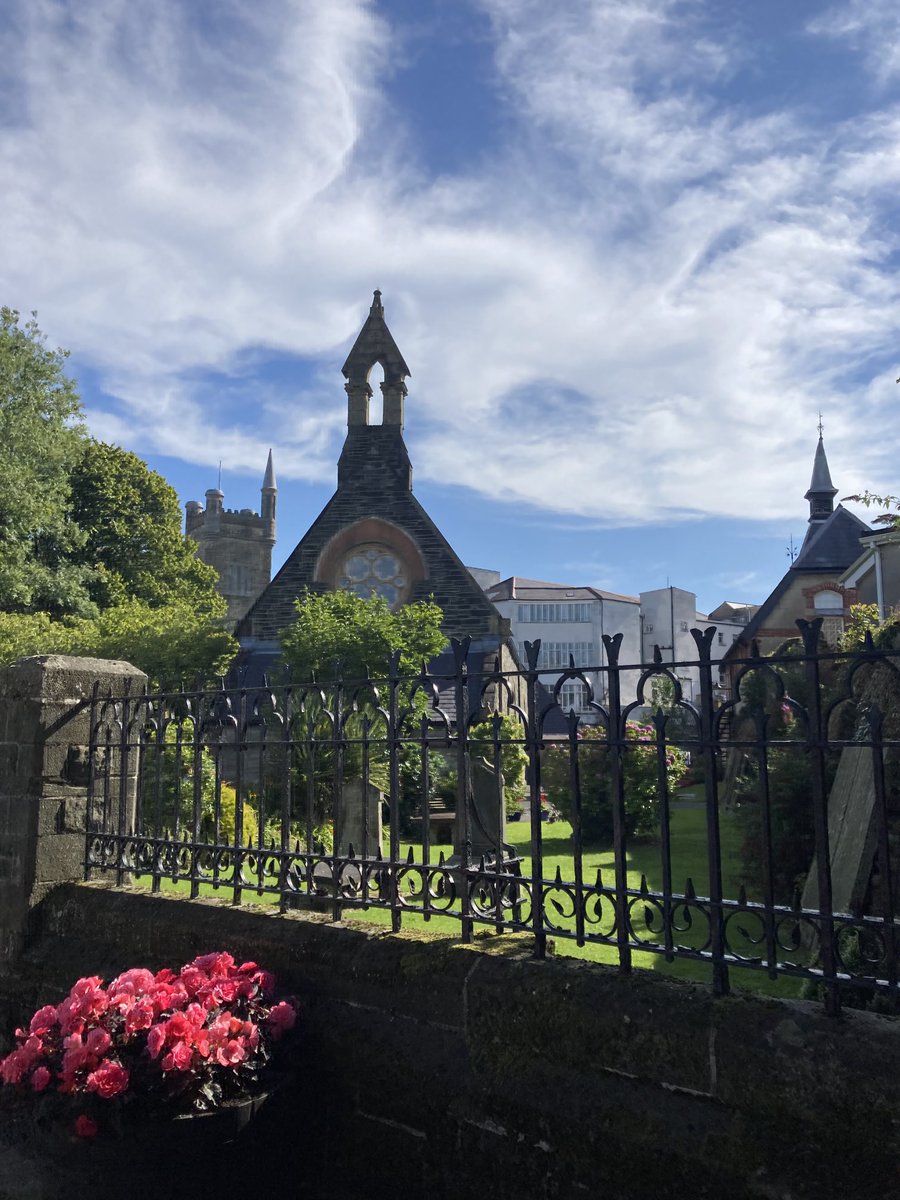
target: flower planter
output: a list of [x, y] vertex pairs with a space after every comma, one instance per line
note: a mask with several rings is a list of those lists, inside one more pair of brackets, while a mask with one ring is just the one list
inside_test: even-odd
[[49, 1200], [87, 1200], [118, 1200], [125, 1195], [130, 1200], [204, 1196], [235, 1182], [235, 1174], [246, 1168], [253, 1152], [247, 1147], [251, 1124], [272, 1094], [267, 1092], [228, 1103], [210, 1112], [188, 1113], [169, 1117], [149, 1115], [128, 1119], [94, 1138], [77, 1137], [72, 1131], [70, 1122], [42, 1125], [35, 1122], [27, 1150], [39, 1167], [44, 1183], [42, 1194]]

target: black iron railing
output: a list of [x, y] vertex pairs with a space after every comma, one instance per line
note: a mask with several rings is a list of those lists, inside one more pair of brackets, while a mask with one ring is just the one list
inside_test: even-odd
[[[538, 670], [540, 643], [526, 644], [527, 668], [477, 675], [477, 695], [471, 695], [466, 642], [453, 642], [453, 671], [401, 677], [396, 656], [384, 678], [256, 688], [185, 689], [163, 694], [94, 695], [85, 876], [241, 899], [270, 898], [282, 907], [327, 907], [336, 921], [352, 910], [386, 910], [396, 931], [407, 920], [450, 919], [465, 941], [479, 928], [530, 932], [537, 956], [546, 954], [548, 939], [606, 945], [626, 973], [636, 952], [709, 964], [715, 992], [725, 994], [733, 968], [801, 978], [821, 987], [828, 1010], [836, 1013], [848, 988], [894, 1000], [898, 989], [896, 871], [900, 857], [900, 652], [865, 645], [855, 653], [832, 651], [820, 643], [821, 622], [798, 622], [801, 638], [777, 656], [736, 659], [724, 681], [710, 655], [716, 630], [694, 631], [697, 659], [678, 663], [619, 664], [621, 636], [604, 638], [605, 663], [593, 669]], [[588, 689], [586, 711], [564, 713], [558, 703], [562, 686], [573, 679]], [[519, 795], [528, 834], [513, 837], [504, 817]]]

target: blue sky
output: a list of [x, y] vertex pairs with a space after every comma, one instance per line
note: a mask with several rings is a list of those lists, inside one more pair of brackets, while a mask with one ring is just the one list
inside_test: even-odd
[[186, 0], [7, 0], [0, 14], [0, 166], [5, 194], [0, 245], [0, 300], [33, 311], [52, 342], [68, 347], [93, 432], [141, 454], [189, 500], [215, 484], [220, 459], [228, 507], [256, 506], [267, 450], [273, 446], [279, 483], [279, 563], [331, 495], [346, 413], [340, 366], [379, 286], [392, 332], [411, 369], [406, 426], [417, 494], [467, 564], [632, 594], [670, 582], [697, 592], [701, 609], [725, 599], [761, 601], [787, 567], [788, 540], [802, 541], [819, 410], [833, 476], [841, 495], [865, 489], [897, 491], [898, 259], [900, 156], [900, 9], [894, 0], [740, 0], [255, 0], [200, 5]]

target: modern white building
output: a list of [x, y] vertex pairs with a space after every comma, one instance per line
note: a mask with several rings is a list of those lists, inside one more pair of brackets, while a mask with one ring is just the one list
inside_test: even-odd
[[[594, 701], [605, 705], [608, 698], [607, 655], [602, 636], [623, 634], [618, 663], [627, 668], [621, 676], [623, 704], [635, 701], [642, 665], [653, 664], [655, 649], [658, 645], [663, 663], [695, 663], [700, 655], [690, 630], [716, 627], [711, 659], [718, 664], [752, 618], [756, 606], [727, 600], [709, 614], [698, 613], [695, 594], [674, 586], [642, 592], [639, 597], [620, 595], [591, 587], [514, 577], [501, 580], [497, 571], [469, 568], [503, 617], [508, 618], [520, 661], [525, 662], [525, 644], [541, 640], [538, 664], [543, 671], [542, 682], [552, 689], [572, 659], [589, 683]], [[579, 680], [566, 680], [559, 691], [563, 710], [573, 709], [590, 722], [589, 691]], [[687, 665], [674, 668], [686, 701], [699, 699], [700, 667]]]
[[[710, 650], [713, 663], [719, 663], [743, 631], [756, 610], [754, 605], [725, 601], [708, 615], [697, 611], [695, 594], [672, 586], [640, 593], [643, 662], [652, 662], [658, 645], [663, 663], [678, 663], [695, 662], [699, 657], [698, 647], [691, 633], [692, 629], [706, 630], [712, 625], [717, 631]], [[692, 702], [699, 698], [700, 672], [698, 666], [677, 666], [674, 672], [682, 687], [682, 699]], [[718, 684], [718, 672], [713, 681]]]
[[[539, 667], [545, 671], [541, 681], [551, 689], [573, 659], [576, 668], [582, 668], [596, 703], [605, 703], [607, 699], [607, 677], [603, 669], [608, 662], [602, 636], [623, 634], [618, 661], [624, 665], [639, 663], [641, 654], [640, 609], [638, 598], [611, 593], [594, 588], [512, 577], [486, 584], [487, 595], [503, 616], [508, 618], [521, 661], [525, 662], [525, 642], [541, 641]], [[568, 680], [561, 686], [560, 703], [564, 710], [573, 709], [590, 719], [588, 688], [579, 680]], [[639, 670], [629, 670], [622, 675], [622, 699], [627, 704], [634, 699]], [[476, 570], [475, 574], [484, 587], [490, 573]]]

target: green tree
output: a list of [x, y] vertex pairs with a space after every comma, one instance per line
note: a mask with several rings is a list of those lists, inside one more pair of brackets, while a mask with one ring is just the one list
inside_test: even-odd
[[184, 600], [213, 615], [224, 615], [215, 587], [218, 573], [195, 555], [196, 545], [182, 533], [182, 515], [177, 494], [161, 475], [151, 469], [138, 456], [119, 447], [89, 439], [70, 476], [72, 516], [86, 536], [77, 557], [97, 572], [90, 593], [102, 609], [134, 598], [154, 607]]
[[385, 677], [392, 651], [400, 651], [400, 673], [411, 674], [419, 670], [422, 664], [441, 651], [447, 640], [440, 628], [443, 615], [440, 607], [432, 602], [419, 602], [402, 607], [393, 613], [383, 598], [375, 596], [365, 599], [349, 591], [339, 590], [321, 594], [307, 593], [295, 602], [297, 616], [292, 625], [282, 631], [280, 637], [284, 659], [297, 682], [307, 682], [314, 678], [327, 681], [334, 677], [335, 664], [340, 664], [341, 678], [346, 682], [362, 680], [370, 671], [373, 678]]
[[25, 614], [0, 613], [0, 666], [30, 655], [57, 653], [128, 661], [147, 673], [152, 686], [178, 685], [182, 680], [192, 681], [199, 674], [209, 677], [224, 672], [237, 650], [237, 642], [224, 628], [221, 620], [201, 611], [188, 601], [178, 601], [156, 608], [132, 598], [92, 618], [51, 619], [47, 613]]
[[[352, 592], [342, 590], [320, 594], [307, 593], [295, 602], [297, 615], [293, 624], [280, 633], [284, 659], [298, 685], [317, 679], [322, 681], [326, 696], [338, 666], [347, 691], [346, 704], [352, 701], [353, 686], [370, 674], [373, 681], [385, 680], [392, 652], [400, 651], [400, 674], [413, 675], [423, 663], [441, 651], [446, 641], [440, 625], [444, 614], [434, 602], [416, 602], [392, 612], [382, 597], [362, 598]], [[312, 780], [317, 824], [328, 820], [334, 767], [333, 731], [324, 711], [318, 714], [307, 698], [311, 737], [294, 745], [294, 771], [299, 796], [303, 795]], [[356, 697], [356, 708], [344, 728], [347, 743], [344, 752], [343, 771], [345, 778], [359, 778], [362, 773], [362, 734], [365, 721], [371, 721], [369, 763], [369, 779], [383, 790], [387, 789], [387, 759], [384, 724], [378, 719], [372, 698], [362, 693]], [[401, 812], [405, 814], [419, 783], [420, 759], [417, 745], [408, 744], [401, 750]], [[420, 711], [425, 705], [423, 699], [412, 700], [412, 687], [406, 682], [400, 689], [400, 705]]]
[[0, 610], [8, 612], [46, 611], [53, 615], [68, 613], [87, 614], [93, 611], [89, 591], [93, 573], [89, 565], [76, 557], [86, 538], [70, 515], [69, 475], [83, 452], [86, 433], [75, 383], [64, 373], [66, 351], [48, 349], [34, 317], [21, 326], [17, 311], [3, 306], [0, 310]]

